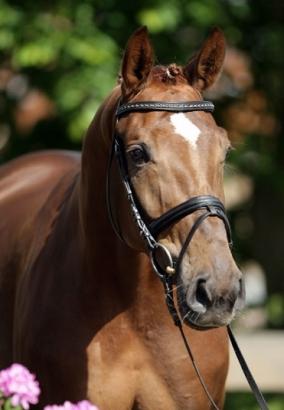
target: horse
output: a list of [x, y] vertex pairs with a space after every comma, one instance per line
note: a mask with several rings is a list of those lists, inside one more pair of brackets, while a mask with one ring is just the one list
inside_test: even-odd
[[[202, 92], [214, 83], [221, 70], [225, 53], [225, 39], [221, 30], [214, 28], [197, 53], [183, 67], [173, 63], [167, 66], [155, 65], [153, 48], [146, 27], [140, 27], [129, 39], [123, 56], [119, 81], [97, 111], [84, 139], [82, 154], [65, 151], [46, 151], [28, 154], [3, 165], [0, 171], [0, 250], [0, 307], [1, 323], [0, 346], [0, 367], [5, 367], [14, 362], [21, 362], [37, 375], [42, 391], [39, 408], [48, 403], [75, 402], [87, 398], [102, 410], [172, 410], [183, 409], [198, 410], [211, 408], [187, 355], [182, 339], [167, 309], [161, 272], [171, 277], [174, 288], [171, 299], [176, 302], [185, 333], [211, 396], [219, 408], [223, 407], [228, 363], [228, 341], [226, 326], [243, 306], [244, 290], [242, 275], [233, 258], [228, 241], [227, 225], [220, 203], [224, 202], [223, 181], [224, 162], [231, 145], [225, 130], [217, 126], [211, 113], [212, 105], [203, 101]], [[193, 198], [207, 198], [208, 217], [203, 218], [202, 205], [173, 219], [153, 237], [148, 227], [163, 215], [174, 217], [170, 211], [190, 202]], [[150, 255], [148, 246], [153, 238], [154, 244]], [[113, 149], [114, 135], [120, 144]]]

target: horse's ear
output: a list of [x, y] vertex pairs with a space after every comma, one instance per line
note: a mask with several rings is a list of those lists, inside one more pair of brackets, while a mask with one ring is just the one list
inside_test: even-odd
[[146, 81], [154, 62], [154, 52], [148, 36], [148, 31], [146, 27], [141, 27], [133, 33], [128, 41], [122, 63], [122, 91], [124, 95], [138, 91], [140, 88]]
[[222, 68], [223, 62], [224, 61], [226, 44], [223, 32], [218, 28], [214, 28], [207, 39], [205, 41], [199, 53], [189, 61], [189, 62], [184, 68], [185, 74], [190, 84], [201, 91], [211, 86], [215, 81]]

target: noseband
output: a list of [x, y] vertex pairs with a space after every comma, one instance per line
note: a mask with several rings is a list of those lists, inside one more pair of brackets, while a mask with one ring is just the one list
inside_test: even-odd
[[[153, 268], [163, 283], [165, 294], [166, 304], [175, 324], [179, 329], [187, 351], [199, 380], [210, 403], [215, 410], [219, 410], [208, 389], [196, 363], [183, 330], [181, 321], [174, 303], [173, 290], [173, 276], [179, 272], [183, 258], [196, 231], [208, 217], [217, 217], [223, 221], [225, 228], [229, 245], [233, 245], [230, 225], [222, 202], [213, 195], [201, 195], [191, 198], [169, 210], [157, 218], [147, 223], [142, 216], [146, 214], [138, 200], [132, 185], [128, 171], [123, 140], [115, 133], [113, 139], [107, 174], [107, 185], [106, 196], [109, 219], [114, 230], [118, 237], [123, 241], [123, 235], [118, 224], [115, 220], [113, 215], [110, 196], [110, 173], [113, 157], [116, 157], [121, 177], [134, 220], [148, 250]], [[214, 103], [207, 101], [165, 102], [155, 101], [143, 101], [123, 104], [118, 107], [115, 115], [117, 120], [126, 114], [133, 112], [165, 111], [174, 112], [190, 112], [195, 111], [214, 112]], [[168, 249], [158, 241], [158, 236], [180, 220], [197, 211], [202, 211], [193, 224], [183, 244], [177, 259], [174, 261]], [[242, 369], [261, 410], [268, 410], [267, 404], [250, 371], [229, 326], [227, 326], [228, 334]], [[165, 270], [157, 261], [157, 253], [162, 251], [167, 262]]]

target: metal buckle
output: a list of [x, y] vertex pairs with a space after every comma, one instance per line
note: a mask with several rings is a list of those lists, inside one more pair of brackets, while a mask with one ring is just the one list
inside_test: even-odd
[[[157, 273], [160, 278], [164, 277], [166, 273], [170, 276], [171, 276], [176, 273], [175, 272], [175, 268], [173, 260], [171, 254], [167, 248], [165, 246], [158, 242], [156, 242], [155, 247], [151, 250], [150, 255], [150, 259], [155, 272]], [[160, 251], [158, 250], [163, 250], [163, 254], [159, 256], [161, 257], [160, 258], [166, 257], [164, 262], [162, 263], [166, 266], [165, 267], [161, 266], [157, 260], [157, 251]]]

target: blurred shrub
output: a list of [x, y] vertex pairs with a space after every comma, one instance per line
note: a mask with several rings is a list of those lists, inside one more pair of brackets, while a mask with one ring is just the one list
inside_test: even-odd
[[[68, 7], [64, 2], [58, 2], [55, 6], [42, 10], [26, 4], [22, 6], [9, 4], [2, 0], [0, 0], [0, 50], [2, 59], [2, 67], [11, 70], [11, 76], [19, 72], [24, 73], [31, 89], [37, 87], [44, 91], [56, 105], [57, 114], [63, 118], [66, 126], [68, 137], [72, 140], [77, 141], [81, 139], [84, 132], [101, 101], [114, 84], [118, 65], [118, 46], [112, 38], [98, 28], [94, 21], [95, 8], [86, 2], [78, 3]], [[18, 101], [9, 101], [11, 96], [6, 92], [7, 104], [16, 105]]]
[[268, 318], [268, 322], [270, 326], [271, 327], [276, 328], [280, 328], [280, 327], [284, 328], [284, 295], [279, 293], [273, 293], [269, 298], [266, 306]]
[[[247, 393], [230, 393], [226, 395], [226, 399], [225, 406], [224, 410], [258, 410], [259, 407], [254, 398], [253, 394], [251, 392]], [[284, 394], [269, 393], [264, 394], [269, 410], [284, 410]]]

